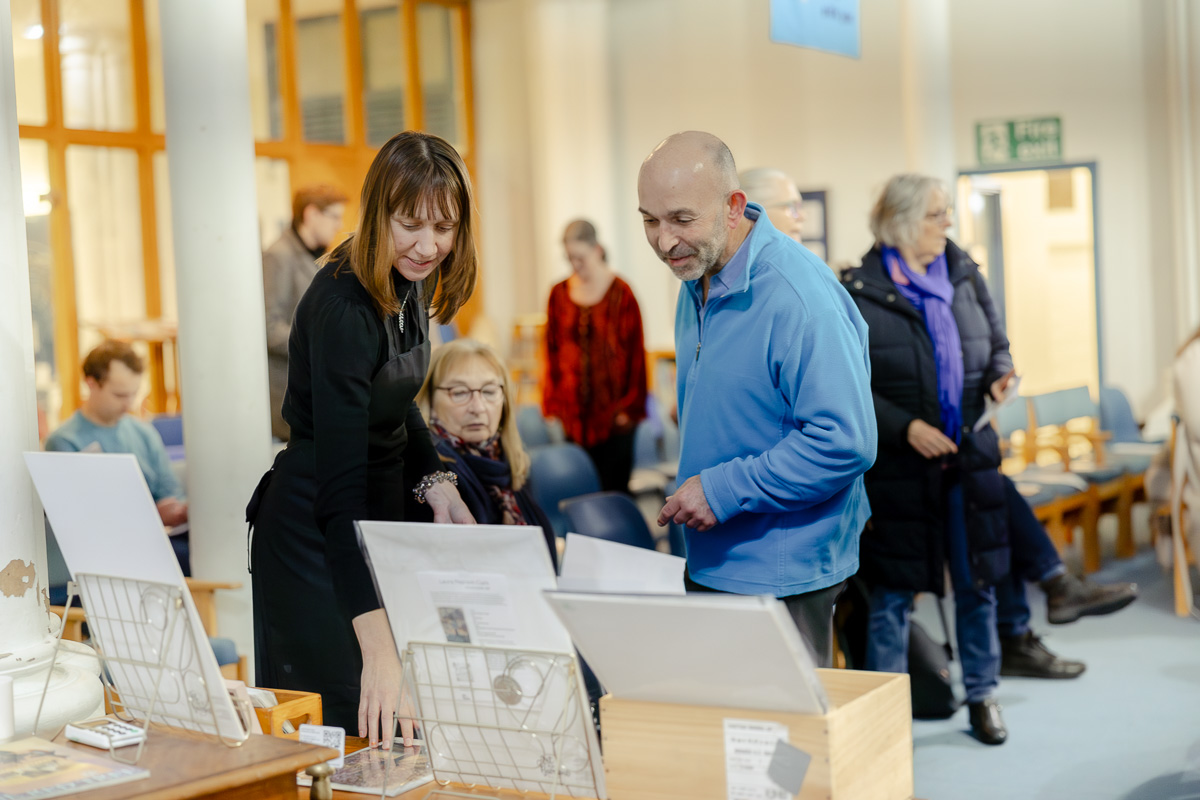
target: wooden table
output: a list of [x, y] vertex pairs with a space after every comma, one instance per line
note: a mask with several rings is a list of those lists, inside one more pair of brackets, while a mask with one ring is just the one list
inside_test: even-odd
[[[174, 728], [153, 725], [138, 766], [150, 769], [148, 778], [73, 795], [90, 800], [124, 800], [129, 797], [144, 800], [182, 800], [186, 798], [237, 800], [293, 800], [298, 797], [295, 775], [298, 770], [336, 756], [336, 751], [274, 737], [253, 735], [239, 747], [227, 747], [212, 736]], [[54, 741], [71, 748], [77, 748], [94, 755], [98, 752], [95, 748], [68, 742], [61, 733]]]

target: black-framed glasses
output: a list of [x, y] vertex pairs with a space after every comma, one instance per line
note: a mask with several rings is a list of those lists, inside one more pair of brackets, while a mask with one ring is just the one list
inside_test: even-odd
[[488, 403], [494, 403], [503, 399], [504, 395], [503, 386], [498, 384], [489, 384], [477, 389], [472, 389], [462, 385], [448, 386], [439, 386], [435, 388], [446, 393], [451, 403], [460, 406], [469, 403], [474, 393], [479, 393], [482, 399]]

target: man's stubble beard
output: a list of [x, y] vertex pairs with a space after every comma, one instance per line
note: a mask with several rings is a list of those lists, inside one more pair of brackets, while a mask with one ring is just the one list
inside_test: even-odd
[[[696, 251], [694, 263], [682, 270], [673, 267], [668, 263], [668, 267], [677, 278], [684, 282], [693, 281], [706, 276], [710, 277], [720, 271], [720, 258], [723, 253], [728, 240], [728, 234], [722, 236], [719, 220], [712, 237], [695, 247]], [[666, 264], [667, 253], [660, 256]]]

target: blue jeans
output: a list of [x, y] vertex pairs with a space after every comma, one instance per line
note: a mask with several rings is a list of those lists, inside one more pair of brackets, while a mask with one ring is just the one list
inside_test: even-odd
[[996, 585], [998, 630], [1001, 637], [1023, 636], [1028, 630], [1031, 614], [1027, 600], [1025, 581], [1040, 582], [1063, 573], [1066, 569], [1053, 543], [1012, 480], [1005, 476], [1004, 480], [1009, 523], [1009, 533], [1012, 569], [1010, 575]]
[[[957, 644], [963, 670], [964, 685], [968, 703], [978, 702], [990, 696], [998, 685], [1000, 650], [996, 627], [996, 597], [992, 588], [978, 589], [973, 584], [970, 571], [962, 488], [957, 483], [946, 491], [946, 549], [954, 595]], [[914, 592], [874, 587], [870, 600], [866, 669], [871, 670], [906, 673], [908, 669], [909, 620]]]

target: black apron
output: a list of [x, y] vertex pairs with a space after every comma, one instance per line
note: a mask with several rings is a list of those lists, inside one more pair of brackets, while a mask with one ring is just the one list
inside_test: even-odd
[[[324, 724], [344, 727], [349, 735], [357, 735], [362, 656], [351, 622], [339, 608], [325, 556], [325, 538], [316, 523], [313, 510], [317, 489], [314, 441], [292, 438], [258, 488], [247, 514], [254, 527], [250, 548], [254, 610], [256, 686], [321, 693]], [[402, 520], [408, 487], [404, 483], [403, 450], [408, 440], [405, 419], [427, 372], [430, 356], [427, 315], [421, 310], [408, 319], [419, 326], [419, 343], [406, 352], [398, 352], [401, 342], [394, 316], [386, 320], [389, 356], [372, 381], [369, 409], [369, 450], [396, 454], [386, 460], [369, 459], [367, 495], [370, 519]]]

